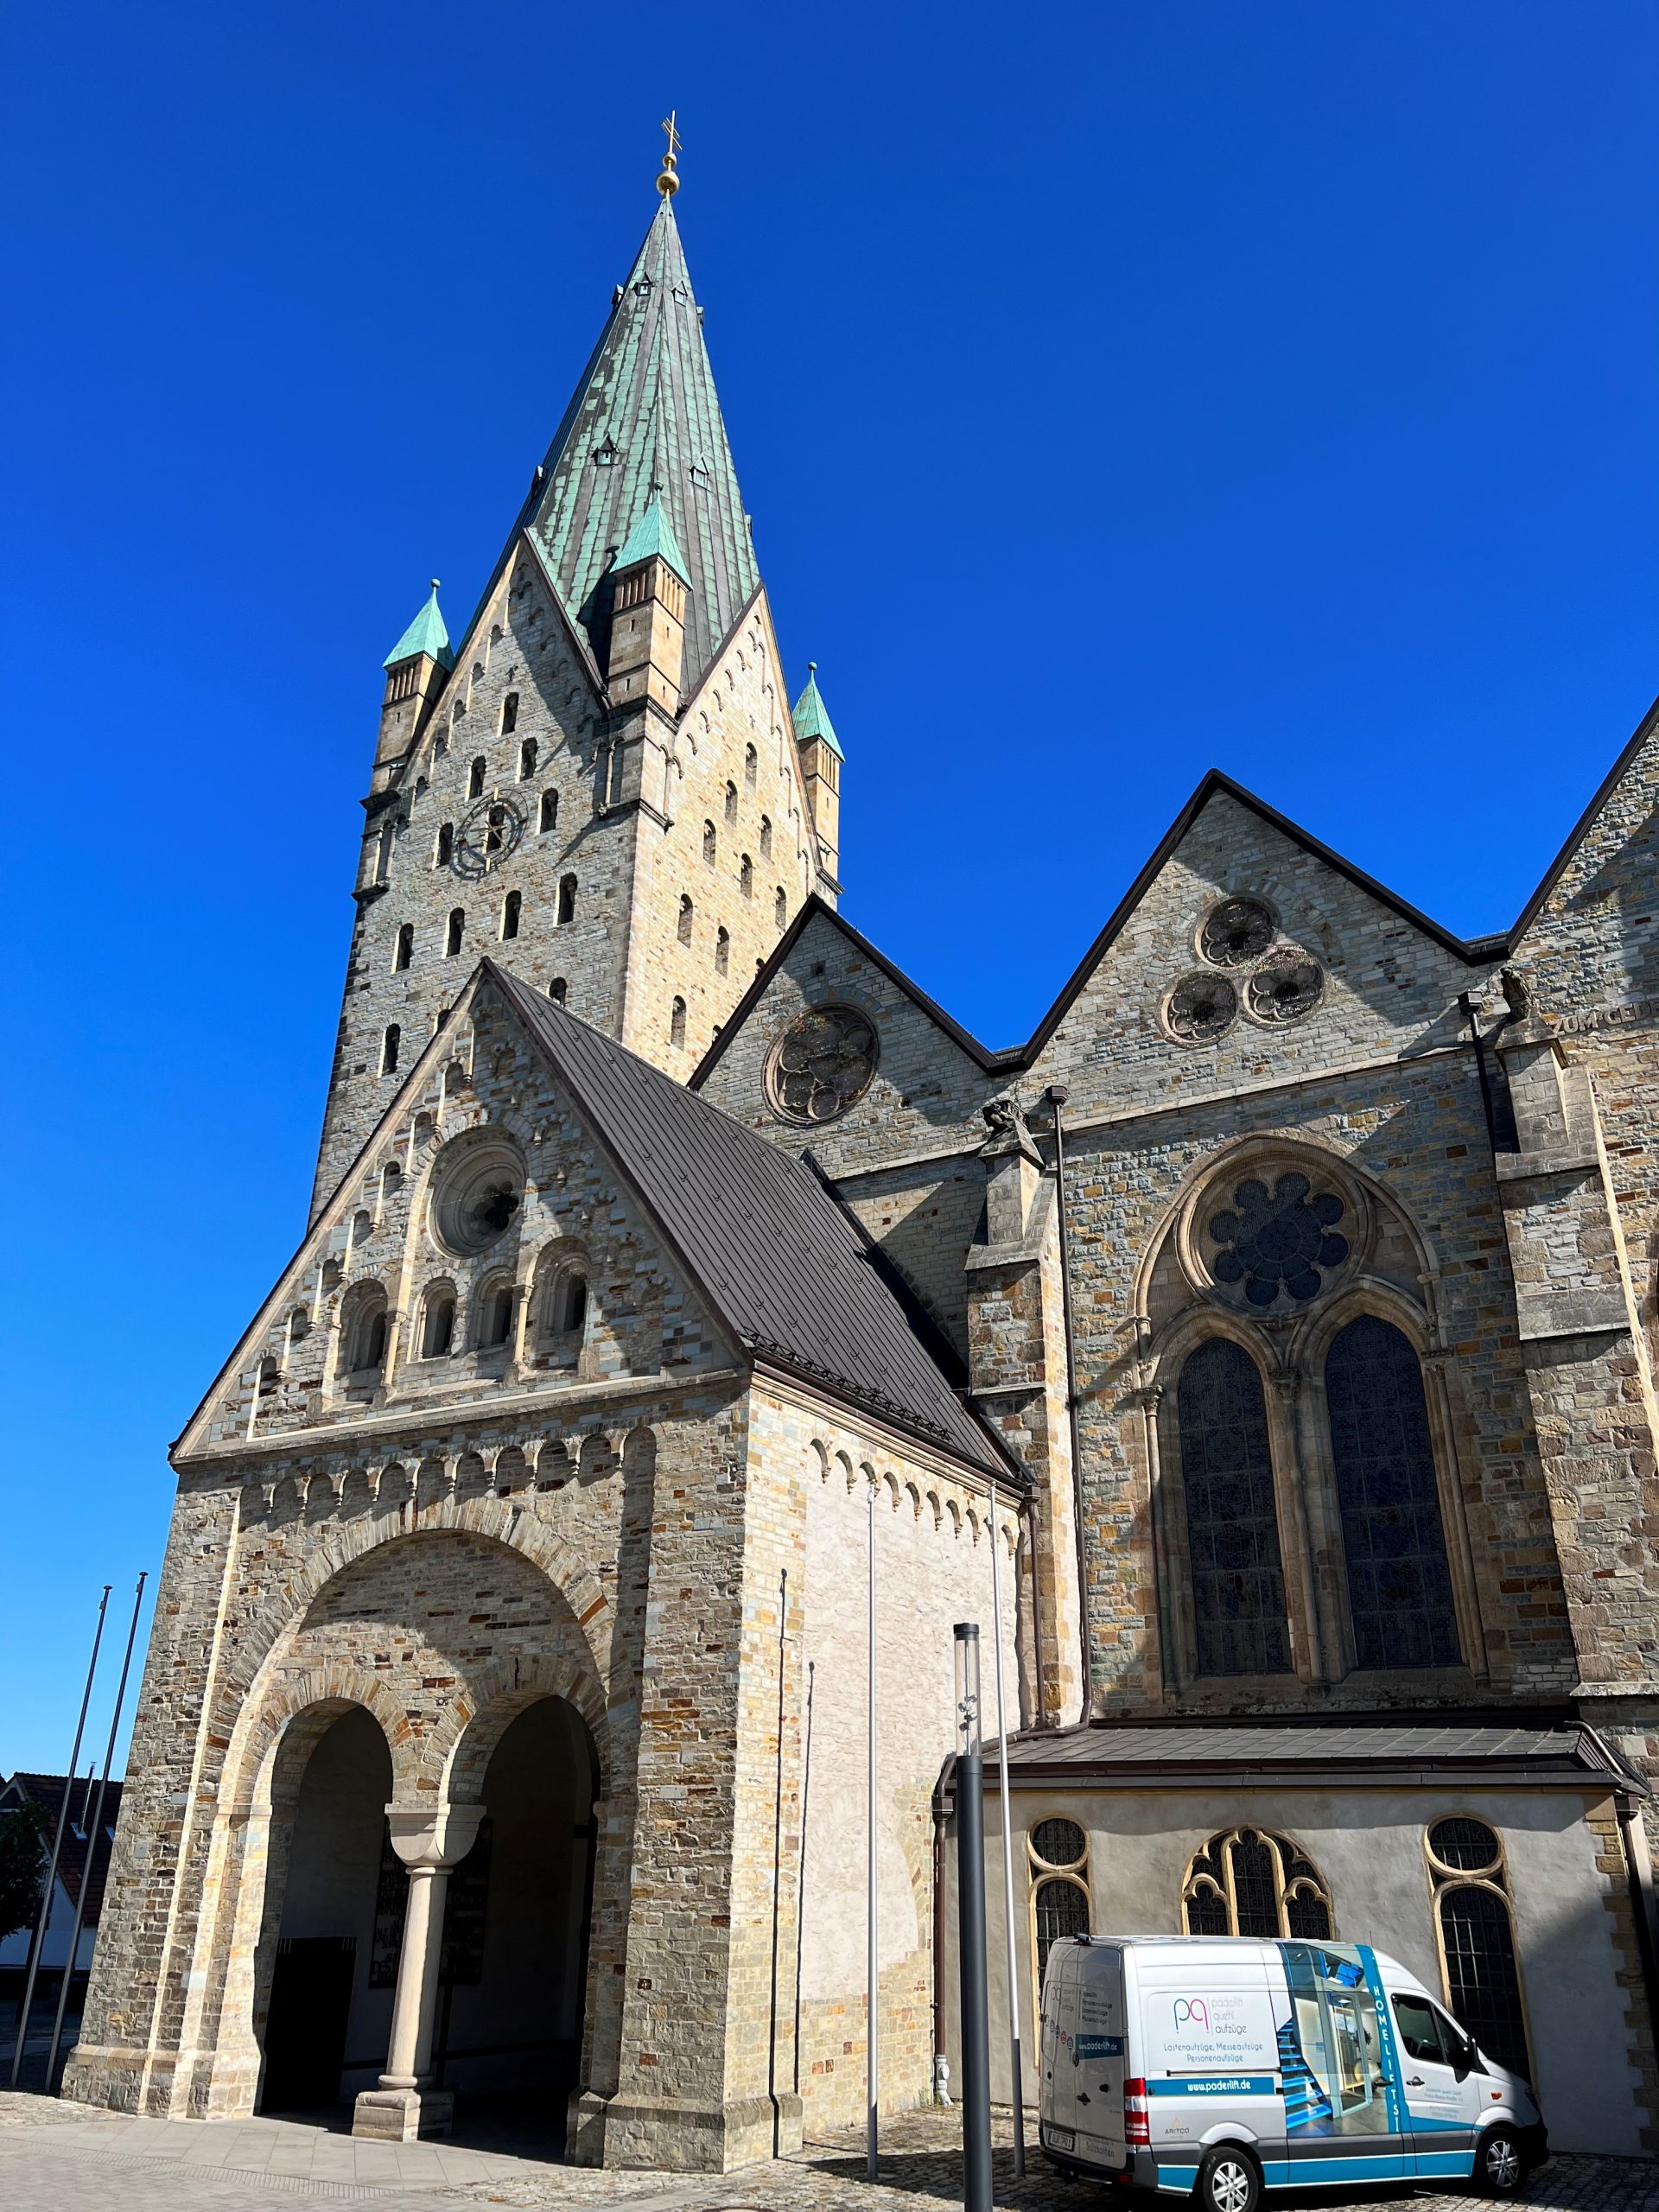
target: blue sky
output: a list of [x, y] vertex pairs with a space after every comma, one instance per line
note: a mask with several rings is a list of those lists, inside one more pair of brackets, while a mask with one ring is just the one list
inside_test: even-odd
[[659, 117], [677, 105], [685, 142], [678, 213], [791, 679], [813, 658], [848, 754], [842, 855], [849, 915], [991, 1044], [1027, 1033], [1202, 772], [1218, 764], [1459, 931], [1509, 921], [1659, 686], [1656, 213], [1649, 90], [1659, 70], [1659, 8], [1481, 0], [1103, 0], [1047, 7], [639, 5], [628, 11], [381, 0], [256, 10], [92, 3], [7, 19], [10, 343], [0, 356], [9, 677], [13, 1294], [7, 1330], [0, 1769], [61, 1763], [99, 1586], [159, 1567], [172, 1484], [163, 1454], [302, 1231], [352, 914], [349, 897], [385, 655], [436, 574], [457, 618], [481, 584], [652, 213]]

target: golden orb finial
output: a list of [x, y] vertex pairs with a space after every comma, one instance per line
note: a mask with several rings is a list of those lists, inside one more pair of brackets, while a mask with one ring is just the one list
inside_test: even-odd
[[662, 168], [656, 180], [657, 189], [665, 200], [671, 199], [679, 188], [680, 181], [676, 174], [677, 156], [682, 142], [676, 125], [676, 111], [671, 111], [669, 117], [664, 119], [660, 126], [667, 141]]

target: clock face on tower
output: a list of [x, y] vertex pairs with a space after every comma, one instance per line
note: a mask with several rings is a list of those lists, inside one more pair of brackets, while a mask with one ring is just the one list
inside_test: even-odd
[[527, 817], [516, 801], [510, 798], [492, 797], [480, 799], [459, 823], [450, 859], [453, 870], [459, 877], [481, 878], [512, 852], [524, 835]]

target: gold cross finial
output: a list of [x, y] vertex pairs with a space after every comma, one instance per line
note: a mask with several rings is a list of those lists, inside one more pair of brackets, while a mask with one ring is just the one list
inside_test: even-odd
[[657, 179], [657, 188], [665, 200], [670, 199], [678, 188], [679, 181], [676, 173], [677, 155], [682, 143], [676, 124], [677, 111], [671, 111], [660, 125], [667, 142], [661, 170]]

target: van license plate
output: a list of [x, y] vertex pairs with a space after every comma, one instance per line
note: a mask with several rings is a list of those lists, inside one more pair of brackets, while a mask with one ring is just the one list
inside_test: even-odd
[[1073, 2152], [1075, 2145], [1075, 2131], [1050, 2126], [1045, 2129], [1045, 2139], [1050, 2146], [1065, 2152]]

